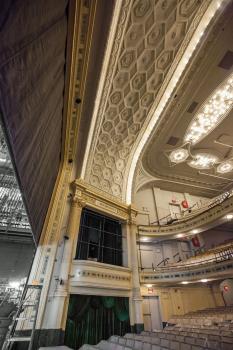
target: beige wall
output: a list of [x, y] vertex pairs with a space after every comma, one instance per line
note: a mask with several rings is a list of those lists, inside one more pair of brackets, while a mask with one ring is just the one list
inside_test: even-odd
[[203, 197], [194, 196], [187, 193], [183, 193], [167, 191], [157, 188], [152, 186], [152, 187], [140, 190], [135, 194], [134, 203], [136, 207], [139, 211], [139, 215], [137, 217], [137, 224], [150, 224], [170, 214], [171, 213], [169, 203], [174, 204], [180, 205], [182, 211], [181, 202], [186, 199], [190, 207], [198, 202], [199, 204], [204, 203], [207, 199]]
[[[172, 315], [182, 315], [189, 312], [207, 308], [215, 307], [221, 305], [221, 300], [217, 293], [217, 299], [211, 288], [207, 286], [193, 287], [179, 287], [153, 288], [153, 293], [148, 295], [148, 288], [142, 286], [141, 290], [142, 296], [160, 296], [160, 301], [162, 317], [162, 321], [168, 321]], [[216, 299], [218, 303], [216, 305]]]

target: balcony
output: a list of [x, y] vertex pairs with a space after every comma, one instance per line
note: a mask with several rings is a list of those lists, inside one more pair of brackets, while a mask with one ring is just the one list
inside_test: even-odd
[[114, 295], [119, 296], [124, 295], [128, 296], [128, 294], [131, 289], [131, 271], [129, 268], [112, 265], [89, 260], [73, 260], [70, 277], [70, 281], [69, 285], [70, 289], [70, 293], [75, 294], [98, 294], [101, 288], [102, 295], [109, 295], [109, 290]]
[[197, 281], [203, 279], [213, 279], [224, 278], [232, 276], [233, 268], [233, 244], [231, 243], [221, 247], [213, 249], [208, 252], [195, 257], [190, 258], [185, 261], [168, 265], [161, 267], [156, 267], [149, 269], [141, 269], [140, 276], [140, 282], [144, 284], [163, 283], [178, 283], [184, 281], [184, 280], [188, 282]]
[[[233, 191], [223, 194], [210, 201], [206, 202], [203, 206], [196, 208], [190, 208], [182, 214], [183, 215], [172, 220], [170, 215], [165, 218], [163, 218], [151, 225], [138, 225], [138, 231], [139, 235], [144, 236], [154, 237], [158, 236], [160, 237], [171, 236], [175, 234], [184, 233], [193, 233], [193, 229], [198, 229], [200, 232], [215, 226], [219, 224], [226, 214], [227, 214], [233, 210]], [[190, 209], [192, 209], [189, 214]]]

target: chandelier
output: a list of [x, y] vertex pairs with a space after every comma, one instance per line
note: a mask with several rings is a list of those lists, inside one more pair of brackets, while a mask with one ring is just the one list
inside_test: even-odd
[[189, 126], [184, 137], [184, 142], [188, 142], [193, 145], [200, 141], [216, 127], [229, 112], [233, 105], [233, 74], [231, 74], [229, 78], [222, 83], [206, 101], [201, 107], [197, 113], [194, 117]]

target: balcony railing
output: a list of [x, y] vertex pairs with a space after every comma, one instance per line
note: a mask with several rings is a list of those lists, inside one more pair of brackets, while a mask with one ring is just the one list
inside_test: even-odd
[[210, 277], [217, 276], [220, 272], [223, 276], [223, 274], [232, 273], [233, 267], [233, 243], [225, 246], [224, 248], [214, 249], [208, 254], [204, 254], [188, 260], [181, 262], [163, 266], [147, 268], [141, 268], [141, 275], [140, 273], [142, 283], [147, 283], [155, 281], [164, 281], [168, 282], [174, 280], [184, 280], [184, 278], [195, 279], [203, 277], [209, 275]]
[[223, 216], [233, 211], [233, 191], [226, 193], [220, 197], [215, 198], [215, 200], [209, 202], [209, 203], [190, 214], [188, 214], [179, 219], [176, 220], [169, 224], [165, 224], [163, 225], [159, 224], [155, 225], [139, 225], [138, 228], [139, 235], [156, 236], [167, 236], [176, 234], [181, 233], [191, 232], [195, 228], [201, 229], [202, 227], [206, 230], [209, 224], [213, 224], [214, 222], [218, 222], [218, 220], [223, 218]]

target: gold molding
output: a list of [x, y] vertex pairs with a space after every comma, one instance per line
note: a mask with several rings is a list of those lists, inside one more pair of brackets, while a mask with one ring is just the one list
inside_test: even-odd
[[98, 210], [107, 214], [115, 217], [124, 221], [134, 221], [137, 214], [137, 210], [131, 206], [129, 206], [119, 200], [115, 197], [110, 195], [107, 192], [106, 194], [81, 179], [76, 179], [73, 184], [74, 188], [74, 199], [76, 199], [85, 205]]

